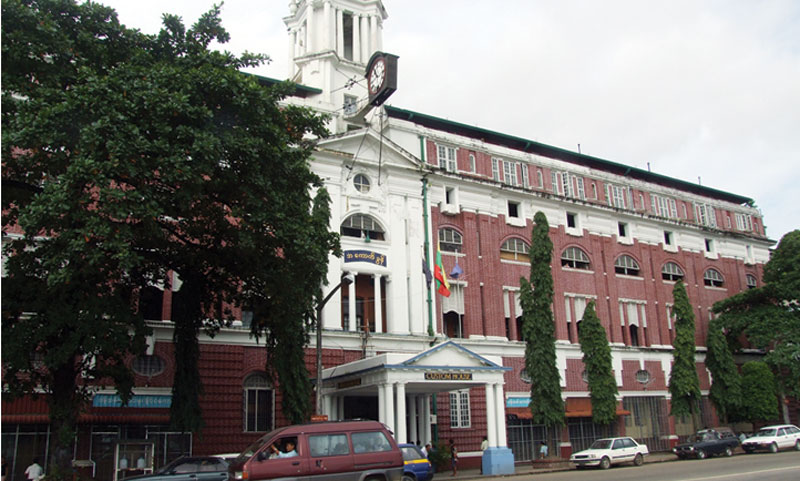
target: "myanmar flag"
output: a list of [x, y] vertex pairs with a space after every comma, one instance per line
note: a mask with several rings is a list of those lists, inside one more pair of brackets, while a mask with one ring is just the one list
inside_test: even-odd
[[448, 282], [442, 260], [441, 252], [437, 245], [436, 263], [434, 267], [434, 278], [436, 279], [437, 289], [439, 294], [445, 297], [450, 297], [450, 291], [449, 282]]

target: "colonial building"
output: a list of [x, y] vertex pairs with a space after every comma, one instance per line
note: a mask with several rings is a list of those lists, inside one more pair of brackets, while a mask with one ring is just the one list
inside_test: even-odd
[[[508, 472], [514, 461], [529, 460], [545, 440], [554, 454], [566, 455], [611, 432], [631, 435], [654, 451], [667, 449], [692, 428], [689, 420], [670, 418], [668, 385], [673, 351], [672, 287], [679, 278], [685, 282], [697, 322], [697, 370], [705, 396], [711, 381], [704, 363], [704, 346], [712, 303], [759, 284], [772, 241], [767, 238], [761, 216], [749, 198], [532, 141], [379, 103], [394, 89], [393, 75], [402, 76], [402, 60], [383, 53], [382, 28], [388, 16], [381, 0], [293, 0], [285, 20], [290, 38], [290, 78], [301, 85], [292, 101], [331, 115], [331, 137], [320, 140], [312, 165], [332, 196], [331, 229], [341, 233], [343, 258], [330, 257], [328, 290], [339, 285], [344, 274], [354, 277], [324, 306], [322, 319], [323, 411], [330, 419], [367, 418], [382, 420], [402, 443], [454, 438], [464, 463], [478, 466], [482, 438], [488, 436], [491, 473]], [[154, 289], [148, 295], [153, 333], [147, 354], [132, 363], [138, 379], [132, 404], [122, 408], [111, 391], [100, 392], [82, 423], [74, 458], [104, 480], [128, 475], [118, 467], [127, 450], [149, 449], [157, 467], [181, 455], [235, 452], [274, 427], [286, 424], [277, 390], [266, 382], [264, 347], [249, 336], [249, 312], [236, 312], [241, 321], [201, 343], [200, 367], [206, 392], [202, 399], [206, 428], [195, 434], [170, 433], [166, 427], [173, 371], [171, 292]], [[552, 267], [558, 365], [568, 424], [561, 430], [533, 425], [528, 407], [530, 392], [521, 338], [520, 277], [528, 277], [532, 219], [537, 210], [546, 213], [554, 246]], [[612, 347], [614, 372], [619, 390], [618, 423], [606, 427], [593, 424], [578, 335], [585, 306], [593, 300]], [[3, 456], [15, 460], [14, 481], [34, 455], [44, 458], [49, 430], [42, 402], [3, 404]], [[449, 298], [439, 295], [426, 275], [439, 249], [452, 290]], [[703, 424], [717, 423], [711, 404], [703, 402]], [[314, 345], [308, 348], [307, 367], [316, 376]]]

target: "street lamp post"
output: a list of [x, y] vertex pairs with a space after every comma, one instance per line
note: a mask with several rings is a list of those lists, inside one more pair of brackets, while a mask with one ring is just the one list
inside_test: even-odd
[[339, 289], [344, 285], [348, 285], [356, 280], [352, 272], [343, 274], [340, 281], [322, 301], [318, 304], [316, 312], [316, 381], [315, 412], [318, 416], [322, 414], [322, 399], [321, 395], [322, 385], [322, 315], [323, 309], [326, 304]]

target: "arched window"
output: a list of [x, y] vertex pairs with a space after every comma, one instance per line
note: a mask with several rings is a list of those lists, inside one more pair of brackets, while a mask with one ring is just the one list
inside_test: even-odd
[[750, 274], [746, 274], [746, 284], [748, 289], [752, 289], [757, 287], [757, 281], [756, 277]]
[[368, 215], [362, 214], [355, 214], [345, 219], [341, 226], [341, 236], [370, 239], [373, 240], [384, 240], [384, 230], [374, 218]]
[[682, 269], [676, 263], [672, 262], [667, 262], [662, 268], [662, 279], [669, 281], [676, 281], [684, 279], [684, 273]]
[[706, 286], [717, 287], [722, 287], [724, 283], [724, 280], [720, 272], [712, 268], [710, 268], [705, 271], [704, 276], [704, 283]]
[[638, 263], [631, 256], [625, 255], [621, 255], [616, 259], [615, 264], [615, 273], [620, 274], [634, 276], [640, 276], [640, 268]]
[[361, 193], [368, 193], [370, 189], [370, 182], [368, 177], [363, 174], [357, 174], [354, 178], [353, 183], [356, 190]]
[[268, 432], [274, 428], [274, 391], [268, 381], [266, 375], [259, 373], [248, 375], [243, 384], [244, 394], [244, 405], [243, 412], [245, 432]]
[[562, 267], [568, 267], [578, 269], [590, 269], [590, 263], [589, 258], [584, 251], [577, 247], [569, 247], [564, 250], [561, 256], [561, 263]]
[[500, 255], [501, 259], [505, 259], [526, 262], [530, 262], [529, 251], [529, 246], [526, 242], [519, 238], [510, 238], [503, 243], [500, 250]]
[[461, 234], [453, 228], [443, 228], [439, 230], [439, 247], [441, 251], [454, 252], [462, 252], [463, 239]]

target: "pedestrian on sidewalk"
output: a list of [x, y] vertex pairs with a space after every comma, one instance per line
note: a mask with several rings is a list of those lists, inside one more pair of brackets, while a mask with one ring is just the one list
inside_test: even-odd
[[457, 474], [458, 456], [458, 452], [453, 439], [451, 438], [449, 441], [450, 452], [451, 456], [451, 460], [452, 472], [451, 476], [456, 476]]
[[[480, 446], [480, 448], [483, 456], [483, 452], [487, 449], [489, 444], [486, 436], [484, 436]], [[481, 469], [480, 473], [483, 474], [483, 462], [481, 462]]]

